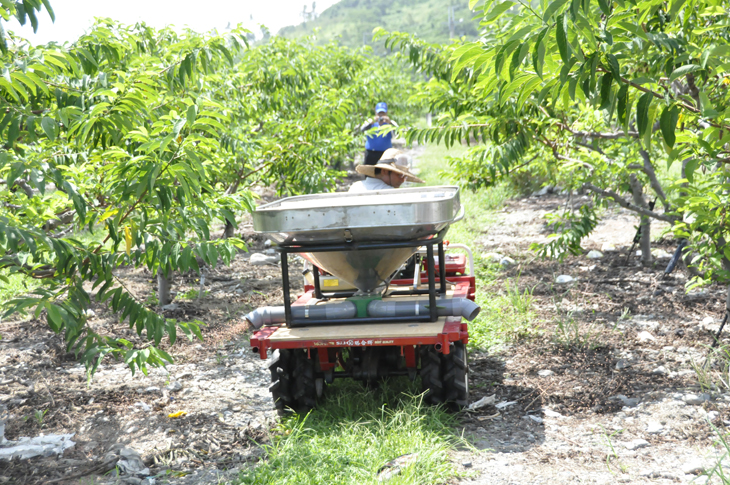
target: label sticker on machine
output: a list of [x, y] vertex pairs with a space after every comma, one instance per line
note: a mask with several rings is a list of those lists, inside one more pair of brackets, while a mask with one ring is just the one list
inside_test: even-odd
[[339, 286], [339, 280], [337, 279], [324, 279], [322, 282], [324, 287], [334, 287]]
[[383, 345], [387, 345], [395, 343], [393, 340], [386, 340], [364, 339], [350, 339], [348, 340], [342, 340], [322, 342], [314, 342], [314, 346], [362, 346]]

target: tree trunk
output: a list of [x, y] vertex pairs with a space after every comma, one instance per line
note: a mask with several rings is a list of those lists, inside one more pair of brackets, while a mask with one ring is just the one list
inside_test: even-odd
[[[641, 236], [640, 243], [640, 248], [642, 252], [641, 261], [643, 266], [649, 266], [652, 264], [651, 245], [651, 221], [649, 217], [641, 216], [640, 221]], [[648, 209], [648, 205], [644, 197], [642, 184], [635, 175], [631, 173], [630, 178], [630, 186], [631, 186], [634, 203], [641, 208]]]
[[226, 239], [231, 238], [235, 236], [234, 232], [234, 228], [235, 229], [233, 225], [230, 221], [226, 220], [225, 228], [223, 236]]
[[158, 296], [159, 306], [162, 307], [171, 303], [170, 294], [172, 278], [172, 275], [165, 275], [163, 269], [159, 267], [157, 274], [158, 292]]

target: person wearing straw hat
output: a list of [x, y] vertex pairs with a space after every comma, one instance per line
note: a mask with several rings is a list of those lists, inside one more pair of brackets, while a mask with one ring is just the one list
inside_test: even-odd
[[406, 181], [417, 183], [424, 183], [424, 181], [412, 174], [408, 167], [408, 160], [407, 156], [398, 150], [393, 148], [385, 150], [379, 161], [374, 165], [368, 165], [362, 164], [356, 167], [356, 171], [361, 174], [366, 175], [366, 180], [356, 182], [350, 187], [349, 192], [360, 192], [376, 190], [385, 190], [398, 188]]

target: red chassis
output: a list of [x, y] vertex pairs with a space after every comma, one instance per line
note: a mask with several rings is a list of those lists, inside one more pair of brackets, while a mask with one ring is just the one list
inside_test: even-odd
[[[352, 325], [339, 325], [335, 327], [325, 327], [333, 330], [332, 335], [321, 338], [303, 338], [299, 335], [288, 338], [282, 335], [274, 336], [281, 330], [287, 330], [284, 325], [265, 327], [256, 331], [250, 341], [251, 348], [260, 354], [261, 359], [267, 359], [268, 349], [307, 349], [309, 355], [313, 349], [318, 349], [317, 353], [320, 371], [329, 372], [339, 365], [338, 356], [342, 348], [393, 347], [400, 347], [400, 355], [404, 357], [407, 369], [417, 368], [417, 346], [432, 346], [435, 350], [444, 354], [449, 354], [452, 342], [461, 342], [465, 346], [468, 342], [468, 332], [467, 323], [463, 322], [461, 317], [445, 317], [438, 320], [437, 330], [429, 335], [409, 335], [407, 323], [380, 324], [375, 326], [391, 325], [397, 333], [388, 332], [387, 336], [375, 337], [371, 335], [361, 338], [357, 337], [358, 330], [375, 325], [360, 325], [355, 318]], [[464, 272], [464, 264], [449, 267], [447, 271], [447, 282], [454, 284], [448, 296], [452, 298], [467, 298], [473, 301], [475, 293], [475, 276], [455, 276], [448, 273]], [[306, 305], [313, 297], [313, 287], [305, 285], [305, 291], [293, 305]], [[412, 279], [392, 280], [391, 286], [412, 286]], [[297, 329], [291, 329], [294, 334]]]

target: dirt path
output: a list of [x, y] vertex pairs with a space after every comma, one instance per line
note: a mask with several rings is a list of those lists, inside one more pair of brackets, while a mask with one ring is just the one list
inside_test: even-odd
[[[463, 483], [505, 484], [517, 483], [706, 483], [701, 473], [716, 463], [722, 451], [714, 445], [716, 438], [709, 423], [722, 428], [729, 424], [728, 391], [711, 397], [700, 389], [693, 365], [704, 361], [711, 330], [717, 330], [724, 300], [724, 291], [716, 287], [684, 295], [685, 275], [681, 270], [659, 282], [666, 260], [651, 269], [640, 268], [635, 257], [626, 265], [627, 252], [633, 238], [635, 219], [623, 211], [612, 211], [591, 237], [586, 249], [597, 249], [609, 241], [620, 250], [606, 253], [602, 259], [590, 260], [583, 256], [569, 258], [563, 263], [539, 261], [527, 250], [530, 243], [543, 240], [548, 234], [541, 216], [566, 203], [568, 198], [551, 195], [509, 201], [496, 224], [482, 236], [484, 250], [510, 255], [520, 263], [505, 276], [519, 277], [520, 288], [532, 288], [542, 337], [515, 344], [498, 356], [472, 355], [471, 362], [472, 401], [493, 393], [498, 407], [488, 406], [465, 417], [465, 429], [475, 446], [484, 451], [476, 454], [464, 453], [459, 458], [474, 476]], [[570, 275], [577, 280], [565, 286], [554, 283], [558, 275]], [[672, 253], [672, 244], [664, 243], [654, 246]]]
[[[624, 264], [636, 221], [623, 211], [612, 212], [591, 237], [589, 250], [611, 241], [619, 250], [594, 261], [574, 256], [561, 263], [536, 260], [527, 246], [548, 236], [541, 216], [568, 202], [565, 196], [548, 195], [509, 201], [495, 224], [483, 232], [474, 252], [497, 252], [514, 257], [519, 264], [505, 271], [504, 278], [518, 278], [520, 288], [532, 288], [539, 336], [514, 344], [497, 355], [474, 353], [470, 356], [472, 401], [494, 394], [495, 403], [461, 417], [465, 435], [480, 452], [459, 452], [453, 457], [466, 477], [460, 482], [490, 484], [529, 483], [704, 483], [697, 474], [716, 458], [715, 437], [708, 421], [721, 428], [730, 423], [729, 394], [703, 395], [691, 364], [703, 361], [710, 330], [717, 327], [724, 296], [717, 287], [684, 296], [682, 271], [656, 284], [661, 268], [643, 269], [634, 261]], [[4, 437], [13, 440], [23, 436], [74, 433], [75, 446], [61, 456], [0, 463], [0, 483], [45, 484], [57, 478], [84, 475], [63, 481], [67, 484], [153, 483], [144, 476], [157, 475], [156, 482], [186, 485], [227, 482], [261, 456], [260, 446], [275, 420], [266, 363], [250, 352], [242, 314], [256, 306], [282, 304], [278, 266], [252, 266], [244, 253], [229, 267], [209, 272], [200, 299], [194, 292], [201, 289], [196, 276], [180, 277], [173, 283], [177, 306], [165, 315], [183, 320], [198, 319], [206, 323], [204, 342], [180, 342], [171, 349], [177, 364], [132, 378], [123, 363], [106, 362], [88, 384], [83, 368], [67, 356], [60, 341], [42, 321], [2, 322], [0, 346], [0, 401], [9, 412]], [[142, 301], [153, 295], [154, 283], [146, 271], [121, 270], [119, 275]], [[135, 477], [116, 477], [97, 467], [106, 463], [117, 463], [119, 456], [150, 470]], [[135, 341], [133, 334], [102, 308], [94, 308], [93, 324], [113, 329], [115, 335]], [[242, 227], [254, 250], [263, 251], [263, 241]], [[578, 280], [566, 286], [554, 283], [557, 275], [570, 275]], [[555, 333], [557, 321], [563, 321], [564, 334]], [[672, 252], [671, 243], [656, 246]]]

